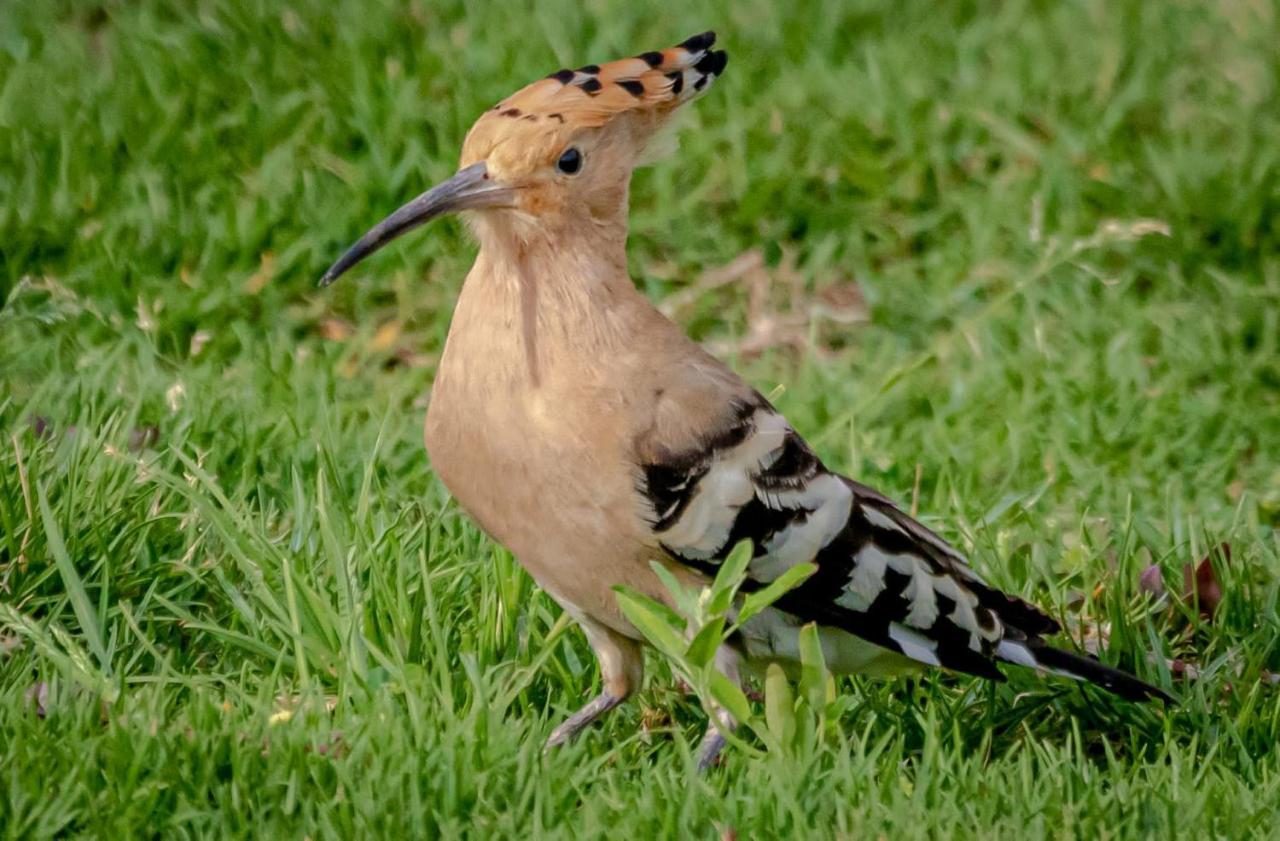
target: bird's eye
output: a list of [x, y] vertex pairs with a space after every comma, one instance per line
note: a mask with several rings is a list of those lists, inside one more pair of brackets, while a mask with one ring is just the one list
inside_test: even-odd
[[583, 157], [580, 151], [575, 147], [570, 147], [564, 151], [557, 161], [556, 166], [557, 170], [563, 174], [572, 175], [580, 171], [582, 164]]

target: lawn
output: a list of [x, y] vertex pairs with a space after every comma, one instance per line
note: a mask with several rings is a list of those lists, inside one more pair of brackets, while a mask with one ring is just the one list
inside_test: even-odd
[[[443, 837], [1280, 837], [1280, 16], [1271, 2], [878, 3], [703, 1], [661, 11], [614, 0], [528, 4], [291, 0], [13, 0], [0, 6], [0, 835], [17, 838], [68, 836]], [[1177, 708], [1124, 703], [1085, 686], [1011, 669], [1005, 685], [938, 673], [898, 683], [844, 678], [816, 736], [758, 759], [738, 750], [704, 778], [691, 768], [703, 711], [656, 657], [645, 690], [578, 742], [546, 756], [541, 742], [599, 681], [586, 640], [510, 558], [469, 522], [431, 473], [420, 430], [454, 295], [475, 251], [458, 222], [436, 222], [322, 291], [314, 280], [348, 242], [407, 198], [451, 173], [469, 122], [508, 92], [551, 71], [667, 45], [710, 27], [732, 56], [726, 75], [685, 118], [678, 151], [635, 177], [630, 258], [636, 283], [776, 401], [830, 465], [884, 489], [966, 550], [984, 576], [1062, 616], [1074, 641], [1178, 694]], [[1203, 559], [1223, 598], [1211, 612], [1183, 601], [1183, 567]]]

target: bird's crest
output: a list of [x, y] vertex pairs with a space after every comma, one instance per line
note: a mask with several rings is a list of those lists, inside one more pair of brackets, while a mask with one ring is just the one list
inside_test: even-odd
[[494, 106], [490, 114], [500, 118], [571, 123], [581, 126], [599, 126], [621, 112], [670, 109], [698, 96], [724, 71], [728, 55], [723, 51], [711, 51], [716, 35], [709, 31], [692, 37], [673, 47], [599, 65], [586, 65], [575, 70], [562, 69], [518, 91]]
[[485, 158], [494, 145], [524, 137], [568, 136], [579, 130], [600, 127], [623, 114], [635, 117], [639, 129], [652, 131], [660, 127], [668, 113], [704, 93], [726, 68], [727, 52], [711, 50], [717, 36], [709, 31], [691, 37], [676, 46], [602, 64], [590, 64], [574, 69], [561, 69], [509, 95], [480, 117], [471, 129], [464, 145], [463, 165]]

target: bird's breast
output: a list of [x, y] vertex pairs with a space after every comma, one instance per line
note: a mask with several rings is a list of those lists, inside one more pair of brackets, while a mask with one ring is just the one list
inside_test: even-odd
[[640, 506], [629, 448], [629, 426], [634, 412], [623, 389], [596, 378], [582, 379], [583, 367], [552, 368], [536, 382], [521, 373], [518, 358], [500, 366], [498, 354], [476, 354], [451, 336], [433, 389], [425, 427], [425, 441], [434, 470], [463, 509], [493, 538], [508, 547], [541, 585], [558, 598], [625, 632], [612, 587], [622, 582], [646, 591], [652, 589], [649, 561], [655, 555]]

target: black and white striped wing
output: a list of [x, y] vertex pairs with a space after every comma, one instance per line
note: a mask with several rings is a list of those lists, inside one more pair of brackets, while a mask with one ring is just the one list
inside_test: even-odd
[[641, 490], [651, 510], [652, 529], [660, 545], [675, 558], [710, 575], [737, 542], [750, 539], [755, 547], [749, 570], [749, 588], [767, 584], [796, 563], [814, 562], [819, 571], [776, 605], [803, 620], [833, 626], [921, 662], [1001, 680], [993, 658], [1037, 665], [1020, 641], [1057, 630], [1057, 623], [1030, 605], [990, 588], [971, 570], [957, 551], [872, 489], [827, 470], [802, 439], [762, 397], [740, 406], [729, 424], [697, 449], [644, 467]]

